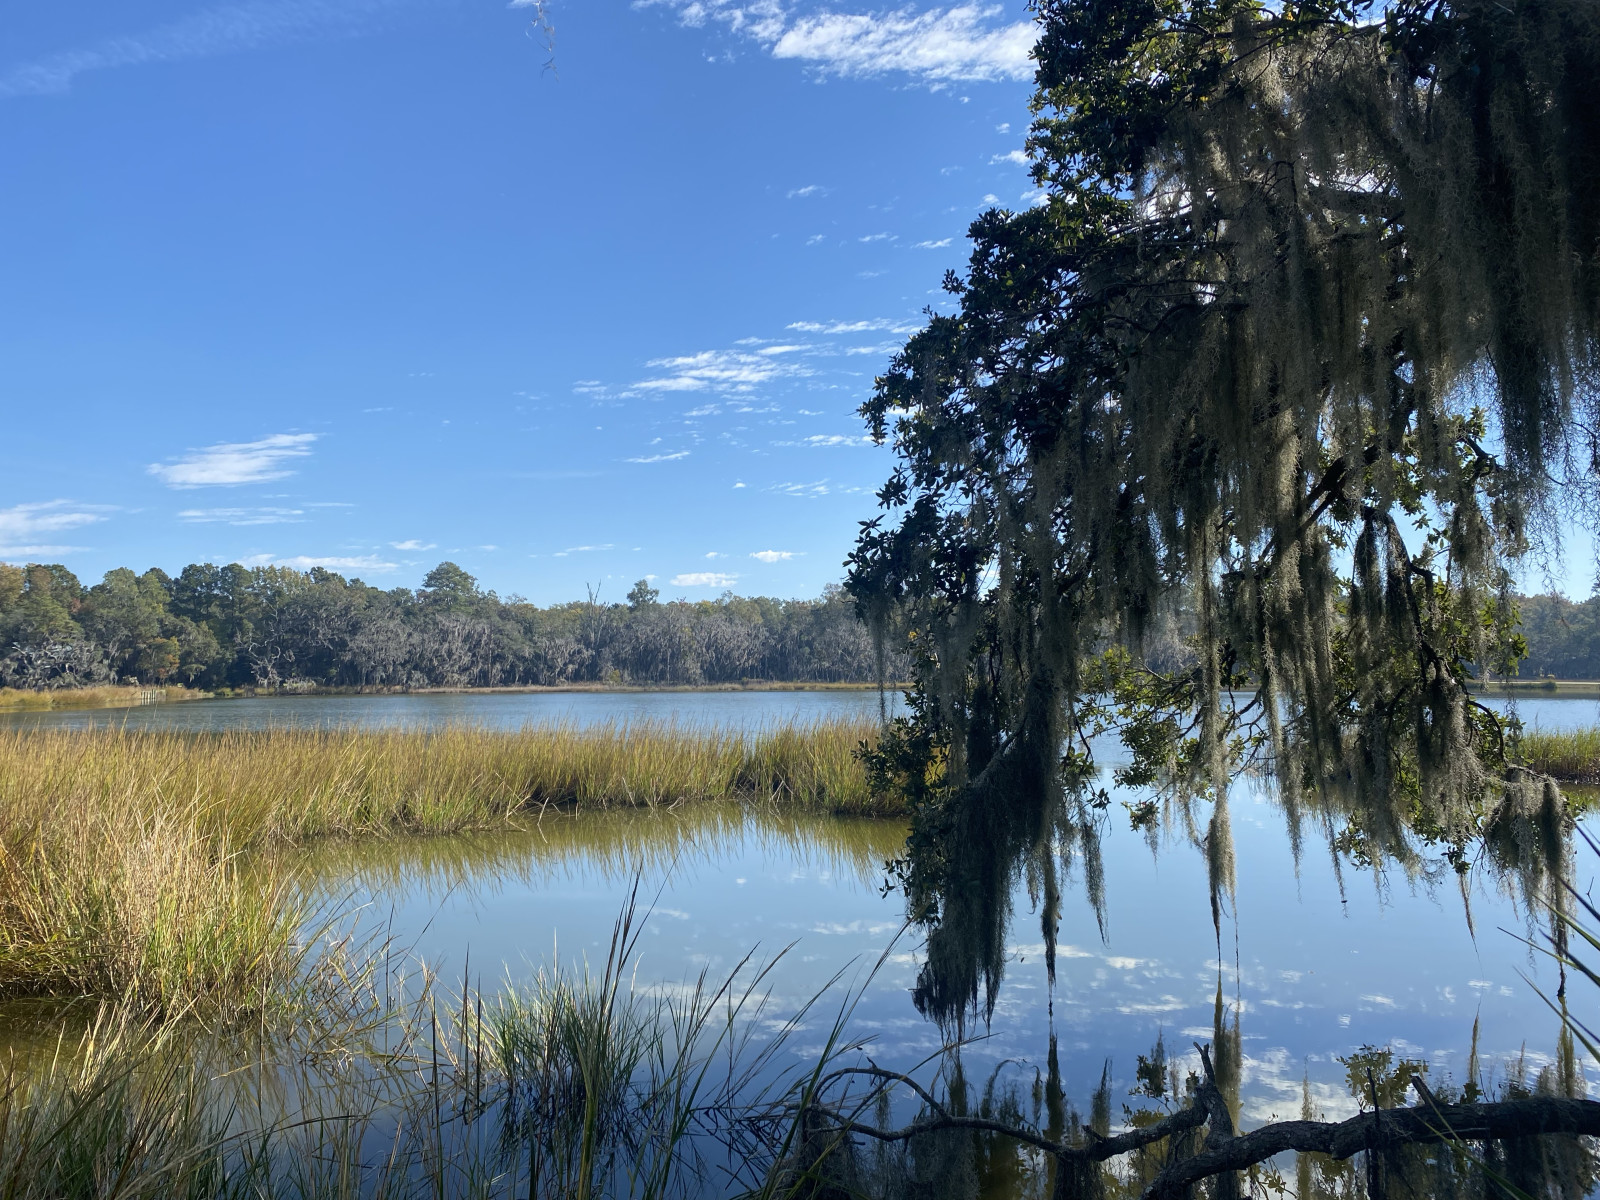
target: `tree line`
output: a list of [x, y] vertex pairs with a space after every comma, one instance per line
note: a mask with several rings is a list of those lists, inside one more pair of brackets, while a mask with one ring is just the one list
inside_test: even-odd
[[62, 564], [0, 564], [0, 686], [46, 689], [114, 683], [177, 684], [202, 688], [392, 688], [548, 685], [578, 682], [691, 685], [752, 679], [801, 682], [867, 682], [878, 678], [873, 641], [848, 598], [832, 585], [815, 601], [724, 595], [715, 600], [661, 602], [657, 590], [641, 579], [622, 602], [603, 602], [598, 595], [542, 608], [515, 596], [502, 599], [453, 562], [430, 570], [419, 589], [382, 589], [322, 568], [191, 564], [175, 577], [155, 567], [141, 574], [119, 567], [88, 587]]

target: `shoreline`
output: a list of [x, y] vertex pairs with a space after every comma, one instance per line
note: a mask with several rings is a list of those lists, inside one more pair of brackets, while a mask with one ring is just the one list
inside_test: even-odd
[[[0, 713], [93, 708], [120, 708], [200, 700], [275, 699], [366, 696], [389, 697], [442, 695], [599, 694], [777, 692], [869, 692], [878, 690], [877, 683], [827, 682], [746, 681], [738, 683], [698, 684], [657, 684], [570, 683], [553, 685], [511, 685], [488, 687], [369, 688], [354, 687], [268, 690], [252, 688], [201, 690], [172, 686], [61, 689], [35, 692], [17, 689], [0, 689]], [[886, 692], [898, 692], [911, 685], [901, 681], [883, 685]]]

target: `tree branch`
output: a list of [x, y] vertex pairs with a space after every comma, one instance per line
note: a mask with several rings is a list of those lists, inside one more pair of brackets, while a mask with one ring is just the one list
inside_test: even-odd
[[1551, 1134], [1600, 1136], [1600, 1101], [1543, 1096], [1525, 1099], [1481, 1104], [1428, 1105], [1363, 1113], [1343, 1122], [1289, 1121], [1270, 1124], [1252, 1132], [1211, 1145], [1199, 1155], [1170, 1164], [1145, 1190], [1140, 1200], [1178, 1200], [1192, 1184], [1219, 1173], [1245, 1169], [1288, 1151], [1324, 1153], [1340, 1161], [1362, 1151], [1458, 1140], [1493, 1140]]

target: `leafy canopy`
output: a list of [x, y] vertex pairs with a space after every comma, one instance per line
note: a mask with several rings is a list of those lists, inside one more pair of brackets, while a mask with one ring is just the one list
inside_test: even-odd
[[[1297, 843], [1306, 815], [1360, 862], [1467, 868], [1484, 847], [1536, 890], [1561, 861], [1561, 796], [1508, 761], [1505, 728], [1464, 686], [1482, 667], [1511, 671], [1520, 652], [1507, 568], [1548, 538], [1556, 500], [1591, 505], [1600, 425], [1595, 382], [1600, 309], [1600, 8], [1587, 0], [1406, 0], [1381, 10], [1360, 0], [1265, 5], [1254, 0], [1040, 0], [1032, 158], [1045, 202], [1024, 213], [989, 211], [973, 225], [969, 271], [945, 282], [960, 307], [911, 338], [862, 410], [877, 438], [892, 439], [899, 461], [852, 556], [849, 590], [880, 630], [902, 625], [919, 653], [914, 705], [873, 762], [883, 785], [910, 789], [920, 808], [900, 877], [931, 938], [918, 998], [936, 1017], [956, 1017], [999, 981], [1011, 884], [1026, 869], [1042, 891], [1046, 944], [1053, 944], [1059, 858], [1079, 854], [1098, 899], [1097, 829], [1110, 798], [1092, 787], [1091, 736], [1115, 724], [1134, 753], [1121, 781], [1154, 789], [1130, 816], [1153, 834], [1164, 820], [1205, 848], [1216, 916], [1232, 887], [1226, 784], [1246, 762], [1271, 769]], [[1144, 650], [1152, 627], [1178, 617], [1191, 624], [1189, 661], [1155, 666]]]

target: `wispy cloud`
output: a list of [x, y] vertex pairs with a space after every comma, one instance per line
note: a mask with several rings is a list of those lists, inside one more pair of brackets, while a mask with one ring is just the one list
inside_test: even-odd
[[105, 39], [88, 46], [52, 54], [0, 71], [0, 97], [66, 93], [80, 74], [112, 68], [188, 60], [327, 37], [349, 36], [369, 31], [380, 17], [417, 6], [418, 0], [258, 0], [206, 9], [144, 31]]
[[927, 240], [920, 242], [914, 244], [913, 248], [920, 249], [942, 249], [950, 246], [953, 238], [947, 237], [939, 240]]
[[1004, 154], [992, 156], [990, 160], [991, 164], [1006, 163], [1024, 166], [1028, 165], [1029, 160], [1025, 152], [1019, 149], [1015, 149]]
[[573, 546], [554, 553], [552, 557], [565, 557], [575, 553], [593, 552], [610, 550], [614, 548], [614, 544], [596, 544]]
[[224, 523], [237, 526], [252, 526], [291, 523], [297, 523], [303, 519], [303, 510], [272, 507], [250, 508], [219, 508], [182, 510], [176, 515], [187, 523]]
[[292, 474], [292, 469], [286, 465], [291, 460], [308, 456], [318, 434], [275, 434], [254, 442], [217, 444], [203, 449], [193, 450], [172, 464], [150, 464], [147, 470], [171, 487], [183, 489], [207, 486], [229, 486], [273, 480]]
[[823, 322], [805, 321], [791, 323], [787, 328], [801, 332], [818, 333], [831, 336], [867, 332], [890, 332], [900, 334], [915, 332], [921, 328], [921, 323], [887, 319], [868, 319], [869, 320]]
[[826, 195], [830, 189], [814, 184], [804, 186], [787, 191], [787, 198], [806, 198], [817, 195]]
[[281, 566], [304, 572], [316, 567], [339, 572], [356, 571], [379, 574], [389, 573], [398, 569], [399, 564], [385, 560], [376, 555], [346, 556], [316, 556], [300, 555], [284, 557], [268, 554], [252, 555], [242, 561], [245, 566]]
[[865, 435], [854, 435], [834, 434], [832, 435], [813, 435], [793, 444], [814, 447], [868, 446], [873, 445], [872, 439]]
[[665, 392], [710, 390], [727, 393], [745, 393], [776, 378], [809, 375], [810, 371], [799, 363], [780, 361], [776, 353], [712, 350], [689, 355], [652, 360], [646, 365], [664, 370], [663, 374], [637, 382], [632, 387], [643, 390]]
[[856, 14], [824, 12], [791, 20], [777, 0], [654, 0], [676, 10], [684, 25], [699, 26], [715, 21], [757, 42], [775, 58], [797, 60], [825, 75], [867, 77], [904, 73], [934, 85], [970, 81], [1028, 80], [1034, 72], [1030, 52], [1038, 34], [1032, 21], [1004, 23], [1002, 7], [967, 4], [919, 12], [909, 6], [890, 12]]
[[769, 564], [792, 559], [796, 557], [798, 552], [771, 550], [764, 550], [750, 553], [750, 557]]
[[808, 498], [814, 498], [834, 494], [842, 495], [860, 493], [866, 489], [856, 486], [844, 486], [833, 483], [827, 478], [811, 483], [785, 482], [771, 485], [766, 490], [780, 494]]
[[885, 232], [878, 233], [862, 236], [857, 239], [859, 243], [871, 243], [890, 239], [895, 236]]
[[105, 506], [78, 505], [71, 501], [58, 500], [20, 504], [0, 510], [0, 559], [62, 555], [80, 551], [82, 547], [60, 544], [41, 539], [104, 520], [104, 513], [110, 510]]
[[412, 552], [424, 551], [436, 548], [437, 543], [425, 543], [418, 539], [408, 539], [403, 541], [391, 542], [390, 546], [396, 550]]
[[691, 572], [674, 575], [669, 582], [671, 586], [682, 587], [714, 587], [723, 588], [732, 586], [738, 580], [738, 575], [716, 572]]
[[629, 463], [646, 464], [676, 460], [688, 457], [691, 452], [686, 450], [669, 453], [662, 453], [653, 455], [632, 457], [624, 460]]
[[1037, 26], [1027, 21], [998, 26], [991, 22], [1003, 12], [999, 7], [961, 6], [918, 13], [908, 8], [881, 14], [850, 14], [824, 13], [796, 21], [770, 49], [775, 58], [801, 60], [826, 73], [850, 76], [870, 76], [902, 72], [933, 82], [1025, 80], [1034, 74], [1030, 53], [1037, 36]]

